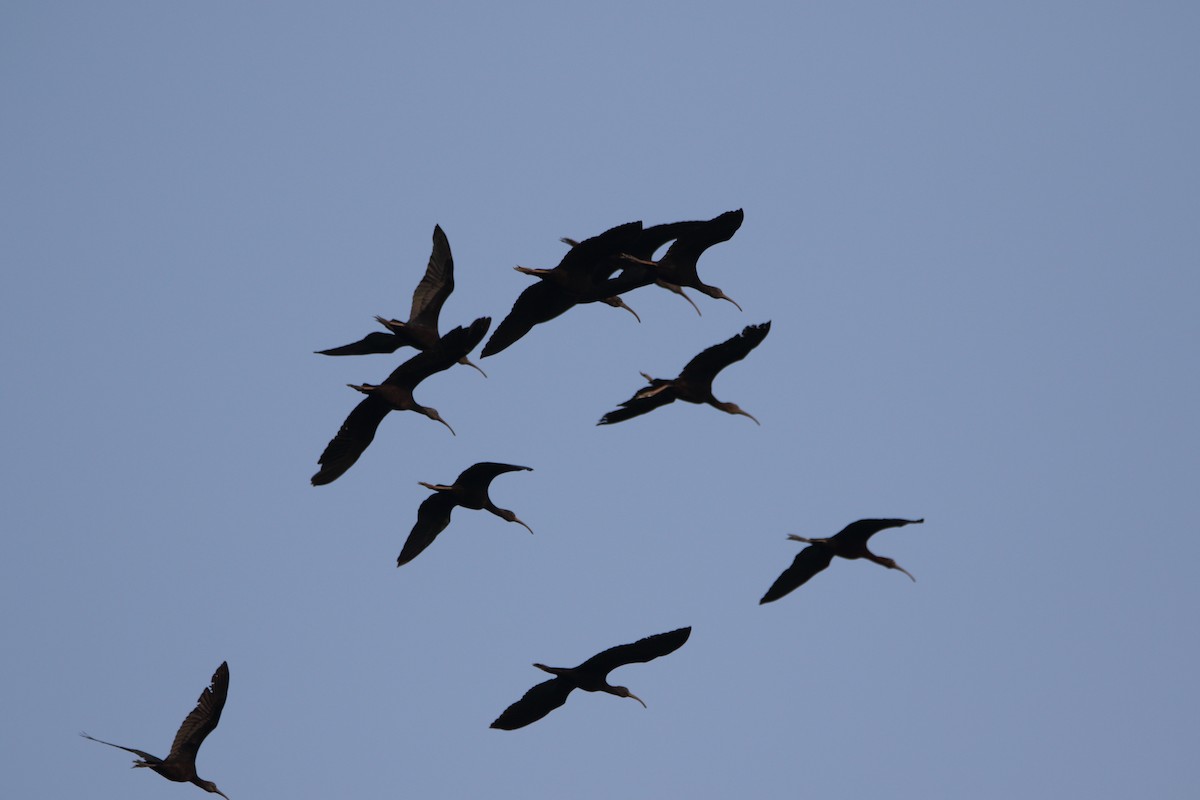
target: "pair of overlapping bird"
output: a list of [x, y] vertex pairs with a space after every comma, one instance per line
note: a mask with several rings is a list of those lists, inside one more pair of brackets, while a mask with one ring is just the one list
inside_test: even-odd
[[[653, 284], [679, 294], [700, 311], [684, 291], [685, 287], [738, 305], [719, 288], [703, 283], [697, 273], [697, 261], [709, 247], [731, 239], [744, 221], [741, 209], [704, 221], [688, 221], [645, 227], [639, 222], [626, 223], [584, 241], [562, 239], [571, 248], [554, 269], [515, 268], [540, 279], [524, 291], [483, 348], [483, 358], [501, 352], [533, 329], [579, 304], [600, 302], [635, 313], [620, 296]], [[438, 328], [441, 308], [454, 288], [454, 266], [448, 239], [437, 225], [426, 273], [415, 290], [408, 321], [375, 317], [384, 328], [347, 345], [317, 352], [331, 356], [389, 354], [407, 346], [419, 350], [379, 384], [350, 384], [367, 396], [356, 405], [319, 458], [320, 470], [310, 478], [314, 486], [329, 484], [349, 470], [372, 442], [383, 419], [392, 411], [415, 411], [453, 429], [434, 408], [419, 404], [412, 393], [423, 380], [460, 363], [481, 370], [467, 356], [486, 337], [492, 319], [484, 317], [440, 335]], [[607, 674], [618, 666], [649, 661], [679, 649], [689, 639], [690, 626], [605, 650], [571, 669], [534, 664], [555, 677], [535, 686], [496, 719], [490, 727], [509, 730], [530, 725], [565, 703], [572, 690], [601, 691], [645, 703], [625, 687], [609, 685]], [[624, 421], [677, 401], [711, 405], [724, 412], [759, 420], [733, 403], [715, 399], [711, 384], [720, 371], [745, 357], [768, 336], [770, 322], [745, 327], [741, 333], [696, 355], [673, 380], [642, 375], [649, 383], [600, 419], [600, 426]], [[531, 468], [495, 462], [482, 462], [466, 468], [452, 485], [421, 483], [435, 492], [418, 508], [417, 520], [397, 560], [398, 567], [418, 556], [448, 525], [455, 506], [487, 511], [528, 528], [512, 511], [495, 506], [488, 493], [492, 480], [502, 474]], [[867, 549], [867, 539], [881, 530], [924, 520], [867, 519], [856, 521], [831, 538], [807, 538], [792, 534], [788, 538], [808, 544], [770, 587], [759, 603], [778, 600], [830, 565], [834, 556], [868, 560], [913, 576], [894, 562]], [[135, 766], [147, 767], [172, 780], [189, 782], [221, 795], [213, 783], [196, 777], [195, 756], [202, 741], [217, 725], [228, 691], [229, 668], [223, 663], [179, 730], [166, 759], [104, 741], [140, 756]], [[654, 253], [670, 243], [662, 258], [653, 261]]]

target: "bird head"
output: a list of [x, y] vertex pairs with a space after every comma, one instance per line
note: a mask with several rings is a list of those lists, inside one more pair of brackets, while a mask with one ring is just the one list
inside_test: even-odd
[[510, 510], [504, 509], [500, 509], [497, 513], [502, 519], [519, 524], [526, 528], [532, 535], [533, 533], [532, 529], [527, 524], [522, 521]]
[[762, 425], [753, 415], [743, 410], [736, 403], [721, 403], [717, 406], [722, 410], [731, 414], [747, 416], [749, 418], [757, 424]]
[[646, 708], [646, 704], [638, 697], [631, 692], [628, 688], [621, 686], [616, 686], [612, 688], [611, 693], [617, 696], [631, 698], [636, 700]]
[[197, 779], [196, 784], [210, 793], [215, 793], [220, 795], [226, 800], [230, 800], [225, 794], [218, 789], [214, 782], [212, 781]]
[[740, 305], [721, 290], [715, 287], [709, 286], [703, 286], [698, 289], [705, 294], [715, 299], [722, 299], [731, 303], [741, 311], [742, 309]]
[[431, 419], [439, 422], [447, 427], [454, 436], [456, 434], [453, 429], [439, 414], [436, 409], [428, 407], [419, 407], [418, 411]]

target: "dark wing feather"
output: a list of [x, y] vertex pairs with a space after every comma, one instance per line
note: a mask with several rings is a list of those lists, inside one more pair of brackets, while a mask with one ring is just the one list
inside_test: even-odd
[[433, 236], [433, 246], [425, 275], [414, 291], [410, 315], [408, 323], [436, 330], [441, 308], [454, 288], [453, 260], [448, 240], [439, 225], [435, 225]]
[[372, 332], [359, 341], [338, 347], [315, 352], [322, 355], [335, 356], [393, 353], [407, 342], [392, 333], [378, 332]]
[[695, 263], [705, 250], [714, 245], [729, 240], [738, 231], [744, 219], [744, 212], [742, 209], [726, 212], [711, 220], [696, 223], [682, 232], [664, 255], [662, 262], [674, 261], [681, 264], [686, 263], [694, 267]]
[[676, 399], [674, 392], [668, 387], [653, 393], [646, 389], [641, 390], [628, 400], [621, 403], [619, 408], [605, 414], [597, 424], [601, 425], [617, 423], [647, 413], [672, 402]]
[[546, 322], [560, 315], [575, 305], [577, 301], [562, 289], [547, 280], [541, 280], [527, 287], [517, 298], [511, 311], [501, 322], [483, 349], [482, 356], [487, 357], [505, 349], [528, 333], [535, 325]]
[[612, 647], [590, 658], [575, 669], [579, 671], [589, 672], [593, 671], [604, 674], [622, 665], [647, 662], [670, 653], [680, 648], [690, 638], [691, 626], [672, 631], [646, 637], [634, 643]]
[[900, 527], [910, 524], [917, 524], [922, 523], [923, 519], [917, 520], [895, 519], [863, 519], [850, 524], [832, 538], [837, 540], [834, 544], [850, 547], [854, 549], [865, 548], [868, 540], [876, 533], [889, 528]]
[[172, 744], [168, 760], [176, 760], [182, 757], [194, 761], [198, 750], [205, 739], [217, 726], [226, 702], [229, 685], [229, 672], [227, 663], [223, 662], [214, 672], [209, 686], [202, 692], [195, 707], [182, 723]]
[[411, 531], [397, 559], [397, 566], [401, 566], [411, 561], [432, 543], [437, 536], [447, 527], [451, 519], [451, 514], [457, 503], [454, 495], [447, 491], [438, 491], [423, 501], [418, 510], [418, 519]]
[[793, 562], [776, 580], [760, 600], [760, 604], [774, 601], [784, 596], [802, 585], [815, 575], [829, 566], [834, 556], [832, 549], [825, 545], [813, 544], [806, 547], [798, 553]]
[[495, 462], [481, 462], [473, 465], [462, 472], [454, 482], [458, 485], [465, 488], [470, 485], [485, 487], [489, 485], [494, 478], [505, 473], [515, 471], [532, 471], [532, 468]]
[[716, 374], [731, 364], [741, 360], [764, 340], [770, 329], [771, 322], [746, 327], [741, 333], [719, 344], [709, 347], [689, 361], [680, 374], [679, 379], [690, 382], [711, 381]]
[[574, 687], [563, 678], [553, 678], [531, 688], [522, 698], [511, 705], [491, 724], [491, 728], [506, 730], [514, 730], [528, 725], [541, 719], [555, 709], [563, 705]]
[[438, 372], [448, 369], [465, 357], [476, 347], [486, 334], [491, 322], [490, 317], [483, 317], [475, 320], [469, 327], [457, 327], [443, 336], [432, 346], [403, 363], [387, 377], [384, 383], [399, 386], [405, 386], [411, 389], [425, 379]]
[[[83, 732], [79, 734], [84, 738], [135, 754], [141, 757], [144, 762], [149, 765], [154, 765], [163, 763], [163, 759], [143, 751], [98, 739]], [[136, 766], [139, 762], [134, 762]]]
[[329, 484], [346, 472], [358, 459], [371, 443], [382, 420], [391, 409], [385, 400], [373, 394], [369, 394], [350, 413], [335, 436], [328, 444], [319, 459], [320, 469], [311, 479], [312, 486]]

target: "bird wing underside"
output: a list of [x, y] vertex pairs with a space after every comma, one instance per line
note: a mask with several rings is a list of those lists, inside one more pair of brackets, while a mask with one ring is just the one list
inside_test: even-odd
[[691, 632], [690, 626], [680, 629], [643, 638], [633, 643], [612, 647], [590, 658], [576, 669], [580, 671], [598, 671], [604, 673], [623, 665], [634, 663], [644, 663], [677, 650], [687, 641]]
[[704, 222], [694, 223], [692, 227], [681, 233], [661, 260], [684, 262], [694, 265], [696, 261], [705, 250], [714, 245], [729, 240], [738, 231], [744, 219], [744, 211], [740, 210], [726, 212], [713, 219]]
[[447, 237], [439, 225], [435, 225], [433, 236], [433, 246], [425, 274], [414, 291], [408, 324], [427, 327], [436, 331], [441, 308], [454, 289], [453, 259]]
[[333, 356], [377, 354], [385, 354], [394, 352], [406, 343], [393, 333], [377, 332], [368, 333], [363, 339], [353, 343], [317, 352], [321, 354]]
[[454, 494], [444, 491], [437, 491], [421, 503], [418, 510], [418, 518], [407, 539], [397, 560], [397, 566], [401, 566], [411, 561], [427, 548], [450, 523], [452, 512], [456, 504]]
[[680, 374], [679, 379], [687, 382], [698, 383], [704, 380], [711, 381], [714, 376], [729, 365], [741, 360], [763, 341], [770, 329], [770, 322], [757, 325], [746, 326], [742, 332], [723, 342], [708, 348], [689, 361]]
[[351, 411], [335, 436], [327, 445], [318, 461], [322, 468], [310, 478], [313, 485], [328, 484], [342, 475], [356, 462], [375, 437], [379, 424], [391, 409], [383, 399], [370, 393]]
[[134, 762], [136, 766], [151, 766], [163, 763], [163, 759], [141, 750], [120, 745], [103, 740], [97, 739], [81, 731], [81, 736], [90, 740], [132, 753], [140, 757], [144, 763]]
[[923, 520], [889, 519], [862, 519], [848, 525], [834, 537], [839, 545], [865, 548], [868, 540], [875, 534], [883, 530], [923, 522]]
[[493, 462], [479, 462], [469, 467], [462, 472], [455, 481], [457, 485], [465, 487], [469, 484], [478, 484], [485, 487], [498, 475], [514, 471], [533, 471], [529, 467]]
[[779, 599], [802, 585], [830, 565], [834, 556], [832, 549], [824, 545], [813, 544], [806, 547], [798, 553], [789, 567], [781, 573], [760, 601], [761, 604]]
[[491, 318], [482, 316], [466, 327], [457, 327], [445, 334], [432, 346], [409, 359], [394, 370], [383, 383], [412, 388], [431, 375], [449, 368], [457, 363], [476, 347], [486, 334], [491, 322]]
[[206, 737], [217, 727], [227, 698], [229, 683], [229, 673], [227, 663], [223, 662], [214, 673], [209, 686], [204, 689], [199, 698], [196, 706], [184, 720], [174, 738], [168, 760], [177, 759], [182, 756], [194, 760], [197, 752]]
[[529, 286], [518, 296], [511, 311], [501, 322], [482, 351], [484, 357], [492, 355], [505, 349], [528, 333], [535, 325], [546, 322], [560, 315], [578, 303], [562, 289], [545, 280], [540, 280], [536, 283]]
[[490, 726], [497, 729], [512, 730], [526, 726], [541, 719], [555, 709], [564, 705], [574, 686], [563, 679], [557, 677], [536, 685], [526, 692], [522, 698], [509, 706]]
[[666, 385], [647, 388], [639, 390], [633, 397], [620, 403], [621, 407], [605, 414], [597, 424], [599, 425], [612, 424], [645, 414], [674, 401], [676, 397], [668, 382]]

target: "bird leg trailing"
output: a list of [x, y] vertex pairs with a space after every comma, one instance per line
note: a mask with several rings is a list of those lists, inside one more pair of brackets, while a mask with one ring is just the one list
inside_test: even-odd
[[379, 315], [375, 315], [375, 320], [384, 327], [394, 332], [398, 332], [405, 328], [407, 323], [394, 319], [390, 320], [386, 319]]
[[522, 266], [515, 266], [514, 269], [519, 272], [529, 275], [539, 277], [543, 277], [550, 274], [553, 270], [544, 268], [530, 268]]

